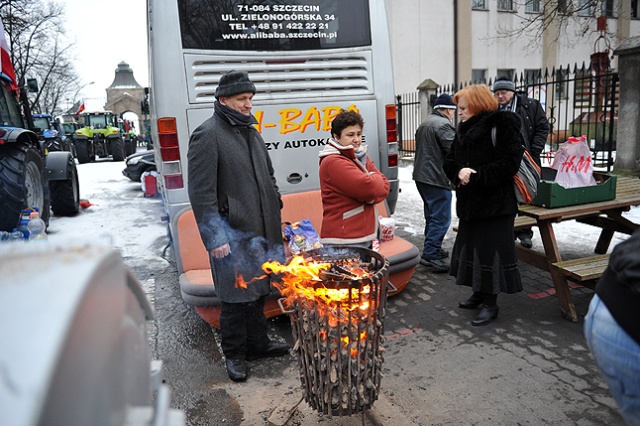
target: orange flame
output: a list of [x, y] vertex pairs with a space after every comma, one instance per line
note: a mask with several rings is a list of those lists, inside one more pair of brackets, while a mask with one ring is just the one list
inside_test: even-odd
[[241, 288], [246, 289], [248, 285], [254, 282], [267, 278], [267, 275], [263, 275], [259, 277], [255, 277], [253, 278], [248, 282], [245, 281], [243, 276], [240, 274], [236, 273], [235, 287], [237, 288]]
[[[311, 259], [307, 259], [301, 255], [294, 255], [287, 265], [283, 265], [276, 261], [265, 262], [262, 267], [265, 272], [279, 274], [273, 285], [285, 296], [285, 304], [292, 305], [297, 297], [302, 297], [313, 302], [316, 309], [323, 314], [328, 313], [328, 327], [337, 327], [340, 321], [348, 316], [348, 312], [358, 311], [362, 315], [367, 315], [371, 305], [368, 299], [371, 289], [370, 285], [364, 285], [359, 288], [327, 288], [321, 276], [321, 272], [331, 269], [332, 264]], [[339, 338], [344, 348], [348, 348], [349, 354], [353, 357], [358, 356], [358, 342], [366, 339], [366, 332], [361, 331], [358, 339], [352, 339], [347, 335]], [[352, 265], [348, 271], [361, 279], [370, 276], [370, 272], [356, 265]], [[318, 337], [324, 341], [327, 337], [327, 332], [320, 329]], [[356, 324], [358, 315], [351, 316], [351, 321]]]

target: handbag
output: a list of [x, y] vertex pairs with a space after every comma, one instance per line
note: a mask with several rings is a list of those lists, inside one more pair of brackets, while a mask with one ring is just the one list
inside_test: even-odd
[[[518, 171], [513, 177], [513, 184], [516, 197], [519, 204], [530, 204], [537, 194], [537, 188], [541, 175], [541, 169], [535, 162], [533, 158], [527, 150], [525, 149]], [[494, 148], [496, 144], [496, 127], [493, 127], [491, 131], [491, 136]]]

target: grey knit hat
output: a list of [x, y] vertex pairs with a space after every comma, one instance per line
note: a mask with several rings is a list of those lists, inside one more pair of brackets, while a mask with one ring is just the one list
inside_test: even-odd
[[515, 92], [515, 86], [514, 82], [509, 79], [505, 78], [499, 78], [494, 82], [493, 87], [493, 92], [495, 92], [499, 90], [508, 90], [514, 92]]
[[250, 92], [254, 94], [256, 93], [256, 88], [249, 78], [248, 73], [241, 71], [231, 70], [222, 76], [216, 89], [215, 95], [216, 99], [223, 97], [229, 97], [237, 94]]

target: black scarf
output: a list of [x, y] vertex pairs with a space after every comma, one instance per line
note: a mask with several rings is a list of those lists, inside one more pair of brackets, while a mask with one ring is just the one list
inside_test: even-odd
[[217, 99], [214, 104], [214, 108], [218, 111], [224, 115], [231, 121], [233, 125], [250, 126], [258, 123], [254, 116], [250, 114], [249, 116], [243, 114], [227, 106], [220, 103]]

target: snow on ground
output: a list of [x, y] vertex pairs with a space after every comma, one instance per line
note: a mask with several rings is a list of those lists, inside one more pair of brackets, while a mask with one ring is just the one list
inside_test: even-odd
[[[94, 205], [83, 210], [75, 217], [60, 217], [52, 216], [48, 231], [50, 241], [57, 241], [65, 238], [80, 239], [104, 237], [109, 238], [112, 244], [120, 250], [127, 264], [133, 266], [137, 264], [166, 263], [159, 255], [168, 241], [166, 224], [160, 220], [163, 210], [161, 198], [145, 198], [140, 183], [131, 181], [122, 174], [124, 163], [105, 160], [78, 166], [81, 198], [88, 200]], [[424, 223], [422, 202], [411, 176], [413, 167], [410, 163], [398, 169], [401, 189], [394, 216], [397, 224], [410, 234], [419, 235], [423, 233]], [[594, 247], [598, 229], [575, 221], [569, 221], [553, 225], [562, 251], [580, 251], [587, 247]], [[452, 247], [456, 234], [451, 228], [457, 224], [454, 195], [452, 226], [445, 237], [444, 247]], [[634, 207], [623, 216], [636, 223], [640, 223], [640, 207]], [[534, 247], [542, 252], [542, 244], [537, 230], [534, 226]], [[616, 233], [610, 246], [610, 250], [619, 242], [626, 238], [624, 234]]]
[[[413, 165], [409, 164], [399, 168], [399, 178], [401, 191], [395, 211], [394, 216], [397, 224], [403, 227], [405, 231], [415, 235], [422, 235], [424, 231], [423, 203], [412, 178]], [[561, 251], [581, 252], [585, 247], [594, 248], [599, 229], [589, 225], [579, 223], [575, 221], [566, 221], [554, 225], [554, 229]], [[458, 222], [455, 210], [455, 191], [452, 209], [452, 224], [445, 237], [444, 247], [452, 247], [455, 240], [456, 233], [452, 229]], [[635, 223], [640, 223], [640, 206], [630, 208], [629, 212], [623, 213], [624, 217]], [[534, 227], [533, 248], [543, 252], [543, 248], [538, 230]], [[614, 246], [629, 236], [619, 233], [615, 233], [609, 248], [610, 253]]]
[[51, 217], [47, 232], [49, 241], [56, 242], [67, 239], [80, 240], [106, 238], [119, 250], [128, 265], [156, 263], [167, 263], [159, 255], [168, 241], [166, 224], [160, 220], [163, 213], [161, 198], [145, 198], [140, 182], [133, 182], [122, 174], [125, 162], [113, 162], [111, 159], [77, 166], [81, 198], [94, 204], [86, 209], [81, 209], [80, 213], [73, 217]]

